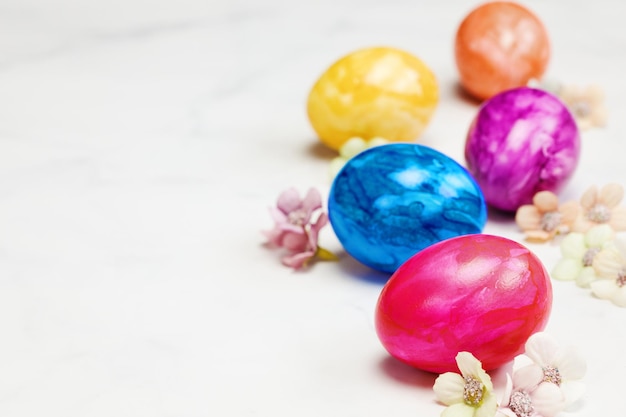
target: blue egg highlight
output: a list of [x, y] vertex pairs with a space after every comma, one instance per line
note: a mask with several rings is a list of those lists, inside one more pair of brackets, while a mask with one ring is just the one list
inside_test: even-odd
[[416, 144], [389, 144], [368, 149], [349, 160], [333, 181], [328, 201], [329, 220], [338, 238], [347, 252], [361, 263], [380, 271], [392, 273], [403, 263], [420, 250], [445, 239], [467, 234], [481, 233], [487, 220], [486, 206], [482, 191], [466, 169], [449, 157], [427, 146]]

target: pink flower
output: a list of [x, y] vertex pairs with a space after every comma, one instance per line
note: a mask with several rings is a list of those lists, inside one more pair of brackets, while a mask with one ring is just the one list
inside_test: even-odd
[[320, 212], [315, 221], [313, 221], [314, 213], [322, 208], [321, 196], [318, 190], [310, 188], [305, 197], [301, 199], [299, 193], [293, 187], [280, 194], [277, 203], [277, 207], [270, 208], [270, 214], [275, 222], [274, 229], [262, 232], [268, 239], [270, 246], [286, 249], [289, 253], [282, 258], [282, 263], [295, 269], [300, 269], [306, 266], [309, 261], [315, 257], [326, 260], [336, 259], [334, 254], [318, 246], [319, 232], [328, 222], [328, 217], [324, 212]]
[[318, 218], [317, 222], [312, 224], [307, 234], [299, 236], [309, 237], [303, 245], [287, 248], [296, 253], [294, 253], [283, 257], [281, 262], [285, 265], [295, 269], [299, 269], [306, 266], [307, 262], [317, 255], [318, 249], [318, 238], [320, 229], [328, 223], [328, 216], [323, 212]]
[[308, 239], [305, 235], [305, 226], [308, 225], [314, 212], [322, 207], [320, 192], [313, 188], [309, 189], [304, 199], [300, 199], [298, 191], [293, 187], [280, 194], [277, 203], [277, 207], [270, 208], [270, 213], [275, 223], [274, 229], [263, 232], [266, 236], [271, 244], [278, 247], [294, 248], [294, 249], [305, 246]]

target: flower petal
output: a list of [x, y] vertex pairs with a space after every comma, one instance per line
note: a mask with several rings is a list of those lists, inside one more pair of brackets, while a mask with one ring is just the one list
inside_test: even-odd
[[611, 298], [610, 298], [613, 303], [614, 304], [620, 307], [626, 307], [626, 287], [622, 286], [623, 287], [617, 287], [616, 285], [616, 289]]
[[532, 391], [535, 388], [542, 382], [544, 375], [543, 371], [541, 366], [537, 364], [530, 364], [519, 369], [514, 372], [512, 377], [514, 390], [522, 390], [528, 392]]
[[549, 240], [553, 237], [553, 234], [542, 230], [527, 230], [525, 233], [525, 239], [530, 242], [534, 242], [539, 243], [545, 242]]
[[583, 268], [581, 261], [574, 259], [565, 258], [558, 261], [552, 271], [552, 276], [554, 279], [566, 281], [570, 280], [574, 280], [578, 278], [580, 273]]
[[282, 192], [279, 197], [277, 202], [277, 206], [283, 213], [287, 214], [301, 207], [302, 202], [301, 202], [299, 194], [297, 190], [292, 187]]
[[607, 242], [614, 238], [615, 234], [612, 227], [607, 224], [601, 224], [593, 227], [585, 233], [584, 238], [585, 243], [587, 247], [592, 248], [596, 247], [600, 248]]
[[599, 103], [593, 110], [590, 117], [592, 122], [594, 126], [602, 127], [607, 124], [608, 116], [608, 112], [605, 106]]
[[553, 365], [559, 345], [553, 337], [544, 332], [537, 332], [528, 339], [525, 345], [525, 354], [536, 364], [540, 367], [544, 367], [548, 365]]
[[589, 86], [588, 86], [586, 91], [588, 100], [595, 105], [599, 104], [597, 103], [602, 103], [604, 100], [605, 95], [603, 90], [600, 86], [596, 85], [591, 85]]
[[341, 147], [339, 151], [340, 155], [348, 160], [354, 156], [365, 150], [367, 147], [366, 143], [364, 139], [359, 137], [352, 137], [345, 142]]
[[487, 392], [485, 397], [483, 397], [483, 401], [479, 407], [475, 410], [474, 417], [492, 417], [495, 415], [497, 408], [497, 401], [495, 397], [492, 392]]
[[563, 394], [565, 398], [565, 408], [571, 405], [580, 399], [584, 394], [586, 390], [586, 387], [584, 383], [579, 381], [567, 381], [562, 383], [560, 387]]
[[315, 254], [315, 253], [311, 251], [307, 251], [291, 255], [289, 255], [282, 258], [282, 263], [287, 266], [291, 267], [297, 270], [303, 268], [306, 264]]
[[533, 204], [537, 207], [540, 212], [545, 213], [554, 211], [558, 210], [558, 197], [553, 192], [547, 191], [540, 191], [534, 195], [533, 200]]
[[463, 402], [457, 403], [449, 406], [441, 413], [441, 417], [473, 417], [476, 409], [468, 405]]
[[270, 207], [269, 210], [270, 215], [275, 223], [278, 225], [280, 225], [288, 223], [288, 219], [285, 213], [279, 209], [274, 207]]
[[314, 188], [310, 188], [307, 193], [302, 203], [302, 208], [306, 211], [307, 215], [307, 223], [310, 218], [310, 214], [315, 210], [320, 209], [322, 206], [321, 196], [319, 191]]
[[564, 237], [560, 245], [561, 252], [563, 257], [573, 259], [581, 260], [587, 250], [587, 246], [585, 244], [585, 234], [573, 232]]
[[576, 279], [576, 283], [579, 287], [584, 288], [589, 288], [590, 283], [598, 279], [593, 268], [594, 267], [583, 267], [578, 275]]
[[585, 210], [586, 211], [590, 209], [596, 204], [597, 196], [598, 193], [597, 186], [594, 185], [584, 192], [581, 198], [580, 203], [581, 205]]
[[314, 251], [318, 246], [319, 231], [328, 223], [328, 215], [325, 213], [321, 213], [317, 220], [311, 227], [309, 235], [309, 244]]
[[519, 207], [516, 213], [515, 220], [521, 230], [525, 231], [528, 230], [535, 230], [540, 229], [541, 214], [537, 208], [533, 205], [523, 205]]
[[590, 287], [593, 294], [597, 297], [603, 299], [611, 299], [618, 288], [614, 280], [608, 279], [600, 279], [591, 283], [590, 282]]
[[267, 239], [270, 246], [280, 247], [282, 243], [283, 235], [284, 231], [277, 227], [273, 228], [275, 229], [269, 230], [265, 230], [261, 231], [262, 233]]
[[611, 218], [609, 222], [610, 226], [616, 231], [626, 231], [626, 207], [622, 206], [614, 208], [611, 213]]
[[579, 87], [574, 85], [563, 85], [560, 89], [559, 96], [563, 102], [565, 102], [568, 106], [571, 102], [580, 100], [581, 92]]
[[626, 240], [622, 237], [620, 237], [613, 240], [612, 243], [621, 260], [626, 260]]
[[508, 406], [512, 392], [513, 386], [511, 375], [508, 372], [506, 375], [506, 381], [505, 390], [503, 394], [501, 404], [507, 406]]
[[609, 183], [602, 187], [599, 193], [598, 200], [601, 203], [605, 205], [609, 208], [613, 208], [619, 205], [622, 200], [624, 196], [624, 190], [622, 186], [618, 184], [614, 183]]
[[464, 401], [463, 396], [465, 381], [461, 375], [451, 372], [447, 372], [437, 377], [434, 384], [433, 389], [438, 400], [445, 405], [451, 405]]
[[576, 219], [573, 224], [572, 223], [571, 229], [573, 232], [584, 233], [596, 224], [588, 220], [583, 214], [582, 216], [580, 212], [578, 216]]
[[560, 211], [562, 217], [561, 220], [562, 224], [569, 226], [573, 224], [577, 217], [580, 211], [580, 206], [578, 202], [574, 201], [570, 201], [561, 205], [559, 208], [559, 213]]
[[559, 352], [558, 357], [555, 361], [554, 365], [558, 368], [562, 378], [565, 381], [577, 380], [583, 378], [587, 369], [586, 360], [579, 354], [577, 350], [570, 346], [571, 347], [562, 348]]
[[497, 412], [496, 417], [517, 417], [517, 416], [511, 409], [507, 408], [499, 408]]
[[543, 417], [553, 417], [565, 407], [565, 399], [563, 394], [558, 385], [551, 383], [542, 383], [533, 391], [530, 394], [533, 406], [536, 412]]
[[480, 380], [484, 384], [487, 391], [491, 391], [493, 387], [491, 379], [488, 374], [484, 371], [482, 367], [482, 363], [477, 359], [469, 352], [459, 352], [456, 357], [457, 365], [460, 371], [463, 376], [472, 376]]
[[592, 265], [598, 277], [613, 280], [617, 279], [623, 266], [623, 261], [621, 256], [615, 247], [609, 247], [600, 251], [594, 258]]
[[309, 238], [307, 234], [302, 234], [290, 232], [285, 232], [279, 245], [293, 252], [302, 252], [309, 249]]
[[332, 159], [329, 165], [329, 177], [331, 181], [334, 179], [345, 165], [347, 161], [348, 160], [340, 156]]
[[380, 137], [374, 137], [367, 141], [367, 145], [369, 149], [370, 148], [387, 144], [389, 144], [389, 142], [387, 139]]
[[[577, 123], [579, 130], [584, 131], [589, 130], [593, 125], [589, 116], [584, 117], [579, 115], [574, 114], [575, 120]], [[573, 113], [574, 108], [570, 108], [570, 109]]]

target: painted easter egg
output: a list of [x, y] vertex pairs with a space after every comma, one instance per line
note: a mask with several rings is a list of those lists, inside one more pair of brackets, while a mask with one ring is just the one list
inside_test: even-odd
[[328, 146], [337, 150], [349, 139], [356, 136], [368, 140], [375, 137], [382, 137], [391, 142], [403, 142], [414, 141], [424, 130], [432, 115], [438, 101], [438, 88], [436, 78], [430, 69], [417, 57], [402, 50], [386, 47], [375, 47], [355, 51], [340, 59], [327, 69], [317, 81], [310, 92], [307, 105], [308, 116], [312, 126], [321, 141]]
[[474, 119], [468, 131], [465, 147], [465, 156], [468, 168], [482, 189], [487, 203], [495, 208], [506, 211], [514, 211], [523, 204], [530, 204], [534, 195], [538, 192], [546, 190], [558, 193], [572, 176], [578, 163], [580, 152], [580, 137], [576, 123], [569, 110], [558, 98], [542, 90], [523, 87], [501, 93], [484, 102]]
[[450, 237], [481, 232], [486, 222], [486, 206], [480, 189], [465, 169], [449, 157], [431, 148], [417, 144], [389, 144], [371, 148], [361, 153], [349, 160], [336, 177], [330, 190], [328, 206], [329, 218], [336, 235], [348, 253], [362, 263], [378, 270], [391, 273], [410, 257], [425, 247]]
[[391, 356], [419, 369], [439, 373], [456, 370], [455, 356], [462, 351], [470, 352], [481, 361], [486, 370], [494, 369], [510, 361], [523, 351], [526, 340], [533, 334], [545, 328], [552, 306], [552, 290], [549, 276], [539, 259], [521, 244], [499, 236], [479, 234], [462, 236], [439, 242], [414, 255], [395, 272], [383, 288], [376, 307], [375, 324], [378, 337]]
[[520, 5], [512, 2], [498, 1], [487, 3], [476, 8], [463, 20], [458, 29], [455, 42], [455, 56], [461, 84], [468, 93], [479, 99], [485, 99], [505, 90], [526, 85], [532, 78], [539, 79], [545, 71], [550, 57], [550, 46], [547, 32], [543, 24], [531, 11]]

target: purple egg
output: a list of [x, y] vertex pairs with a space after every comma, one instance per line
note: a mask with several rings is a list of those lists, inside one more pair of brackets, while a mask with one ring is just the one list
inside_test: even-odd
[[580, 151], [580, 137], [576, 123], [566, 106], [556, 97], [542, 90], [523, 87], [503, 92], [484, 102], [470, 127], [465, 144], [465, 156], [468, 169], [482, 189], [487, 203], [494, 208], [506, 211], [515, 211], [521, 205], [531, 203], [533, 195], [540, 191], [546, 190], [558, 193], [571, 177], [578, 163]]

